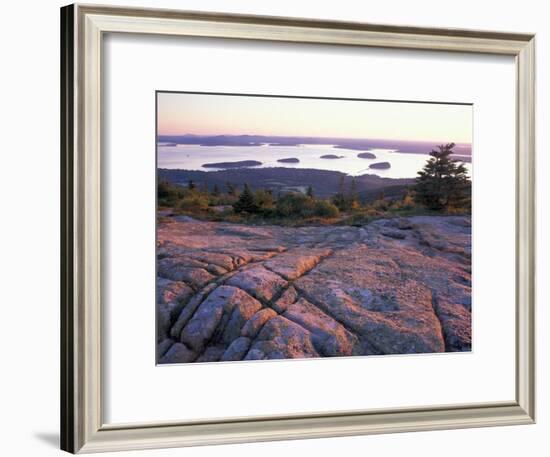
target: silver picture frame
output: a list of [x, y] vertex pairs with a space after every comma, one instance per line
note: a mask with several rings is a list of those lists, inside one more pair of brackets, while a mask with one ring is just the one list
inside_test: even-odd
[[[410, 27], [271, 17], [82, 5], [71, 5], [61, 8], [61, 311], [61, 448], [69, 452], [79, 453], [338, 436], [534, 423], [535, 418], [535, 96], [535, 35], [467, 30]], [[150, 35], [209, 37], [362, 46], [411, 50], [431, 50], [514, 56], [516, 72], [516, 294], [515, 375], [516, 393], [514, 401], [357, 411], [336, 411], [319, 414], [289, 415], [273, 417], [242, 417], [233, 419], [120, 425], [105, 424], [103, 418], [101, 341], [101, 204], [100, 121], [102, 42], [104, 35], [111, 32]]]

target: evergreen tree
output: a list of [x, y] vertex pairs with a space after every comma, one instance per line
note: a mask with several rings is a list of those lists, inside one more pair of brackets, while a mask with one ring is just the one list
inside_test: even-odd
[[359, 195], [357, 189], [356, 179], [357, 178], [353, 177], [351, 182], [349, 198], [349, 207], [353, 209], [357, 209], [360, 205], [359, 204]]
[[312, 186], [311, 185], [307, 187], [306, 195], [310, 198], [314, 198], [314, 195]]
[[253, 213], [257, 212], [259, 208], [255, 201], [254, 196], [248, 185], [245, 182], [243, 191], [240, 195], [237, 201], [233, 204], [233, 208], [236, 213], [246, 212], [249, 213]]
[[237, 194], [235, 186], [231, 183], [227, 182], [226, 185], [227, 189], [227, 193], [232, 196], [236, 196]]
[[212, 195], [217, 197], [218, 196], [220, 195], [220, 190], [217, 184], [215, 184], [213, 188]]
[[469, 208], [471, 199], [471, 182], [467, 175], [467, 170], [464, 164], [450, 158], [455, 144], [450, 142], [449, 144], [439, 145], [437, 150], [433, 150], [429, 153], [431, 157], [427, 162], [423, 169], [419, 171], [416, 179], [415, 194], [415, 201], [433, 210], [441, 210], [451, 208]]
[[344, 185], [345, 175], [340, 176], [339, 185], [339, 189], [338, 193], [334, 194], [332, 198], [332, 202], [338, 209], [342, 211], [347, 209], [346, 198], [345, 194], [344, 193]]
[[188, 189], [191, 190], [191, 191], [196, 189], [196, 185], [193, 180], [189, 180], [188, 183]]

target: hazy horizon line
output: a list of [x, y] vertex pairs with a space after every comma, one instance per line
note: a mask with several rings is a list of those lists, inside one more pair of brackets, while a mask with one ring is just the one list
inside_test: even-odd
[[157, 138], [163, 136], [180, 137], [239, 137], [248, 136], [274, 138], [308, 138], [332, 140], [358, 140], [391, 141], [397, 141], [415, 143], [428, 143], [439, 144], [454, 143], [457, 145], [472, 145], [472, 142], [441, 140], [429, 140], [407, 139], [383, 137], [365, 137], [331, 136], [301, 135], [290, 135], [254, 133], [230, 133], [216, 133], [202, 134], [186, 132], [187, 133], [157, 133]]

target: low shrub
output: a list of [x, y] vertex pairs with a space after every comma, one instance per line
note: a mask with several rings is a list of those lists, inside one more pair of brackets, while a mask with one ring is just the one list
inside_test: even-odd
[[339, 214], [338, 208], [330, 202], [325, 200], [319, 200], [297, 192], [292, 192], [279, 197], [275, 206], [275, 212], [279, 217], [302, 218], [310, 218], [314, 217], [325, 218], [336, 218]]
[[279, 197], [276, 203], [276, 212], [282, 217], [298, 217], [296, 216], [307, 217], [313, 215], [313, 211], [314, 203], [312, 199], [301, 193], [295, 192], [290, 192]]
[[337, 207], [333, 204], [325, 200], [317, 200], [314, 204], [314, 215], [319, 217], [328, 218], [335, 218], [339, 216], [339, 211]]
[[176, 207], [176, 211], [180, 212], [195, 211], [202, 211], [207, 209], [209, 204], [208, 197], [200, 194], [193, 194], [185, 197], [179, 201]]

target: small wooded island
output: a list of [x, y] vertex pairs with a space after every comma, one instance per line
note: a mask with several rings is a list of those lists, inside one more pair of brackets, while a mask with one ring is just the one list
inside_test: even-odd
[[240, 168], [258, 166], [262, 165], [262, 162], [257, 161], [253, 160], [243, 160], [245, 161], [225, 162], [211, 163], [203, 164], [202, 167], [207, 168], [218, 168], [223, 169]]
[[391, 164], [388, 162], [379, 162], [370, 165], [369, 168], [374, 169], [389, 169], [391, 168]]
[[359, 158], [368, 159], [376, 159], [376, 155], [372, 153], [368, 152], [364, 152], [357, 154], [358, 159]]
[[298, 163], [301, 161], [297, 158], [284, 158], [282, 159], [278, 159], [277, 162], [282, 163]]

